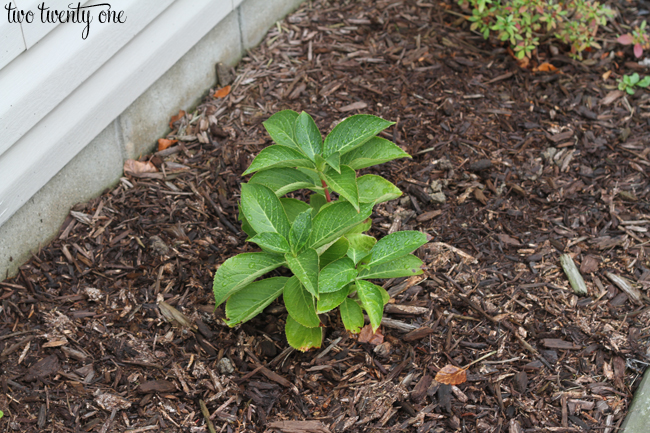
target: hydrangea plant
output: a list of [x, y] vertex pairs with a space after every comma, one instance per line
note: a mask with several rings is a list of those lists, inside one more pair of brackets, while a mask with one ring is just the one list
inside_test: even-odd
[[[257, 244], [263, 251], [239, 254], [226, 260], [215, 273], [213, 289], [217, 307], [225, 301], [226, 324], [235, 326], [253, 318], [281, 295], [288, 312], [285, 328], [287, 341], [292, 347], [304, 351], [321, 346], [323, 326], [319, 315], [338, 308], [343, 325], [351, 333], [358, 333], [364, 325], [364, 309], [375, 333], [381, 323], [384, 305], [390, 300], [387, 291], [371, 281], [376, 279], [402, 277], [421, 274], [422, 261], [411, 253], [427, 241], [427, 235], [417, 231], [403, 231], [392, 233], [378, 240], [365, 233], [372, 227], [370, 218], [374, 205], [401, 197], [401, 190], [379, 175], [368, 174], [357, 177], [357, 170], [396, 159], [410, 156], [395, 144], [376, 135], [394, 123], [371, 115], [354, 115], [340, 122], [323, 140], [317, 125], [309, 114], [286, 110], [272, 116], [263, 124], [275, 143], [265, 148], [257, 155], [243, 175], [254, 174], [248, 182], [241, 185], [240, 220], [250, 242]], [[297, 190], [310, 190], [308, 202], [285, 196]], [[293, 275], [259, 278], [280, 267], [286, 267]]]

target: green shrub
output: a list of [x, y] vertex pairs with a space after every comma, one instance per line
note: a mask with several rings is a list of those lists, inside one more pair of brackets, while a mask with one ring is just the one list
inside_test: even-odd
[[[285, 110], [272, 115], [264, 124], [275, 144], [263, 149], [252, 162], [243, 175], [255, 173], [241, 188], [240, 219], [249, 241], [257, 244], [263, 252], [244, 253], [228, 259], [218, 269], [215, 275], [213, 289], [217, 307], [225, 301], [226, 323], [231, 327], [252, 319], [282, 294], [288, 314], [285, 331], [289, 345], [303, 351], [322, 345], [322, 324], [318, 315], [339, 308], [342, 321], [348, 331], [357, 334], [364, 325], [363, 309], [367, 313], [374, 332], [380, 326], [384, 305], [390, 300], [387, 291], [367, 280], [410, 276], [422, 273], [420, 259], [410, 253], [428, 241], [426, 235], [417, 231], [404, 231], [390, 234], [379, 240], [364, 233], [371, 228], [370, 215], [375, 204], [401, 197], [401, 190], [380, 176], [369, 174], [357, 177], [357, 170], [409, 155], [393, 143], [375, 135], [394, 123], [369, 115], [354, 115], [340, 122], [323, 141], [315, 122], [308, 114]], [[260, 280], [258, 278], [282, 266], [289, 268], [293, 277], [276, 276]], [[301, 189], [312, 190], [308, 203], [285, 195]], [[338, 195], [337, 201], [330, 190]]]
[[612, 10], [595, 1], [583, 0], [457, 0], [460, 6], [466, 9], [471, 9], [472, 14], [468, 19], [472, 22], [471, 29], [479, 32], [487, 39], [493, 31], [501, 41], [509, 42], [517, 58], [530, 57], [543, 39], [553, 36], [569, 46], [571, 57], [580, 58], [583, 51], [591, 47], [600, 48], [595, 39], [599, 26], [604, 26], [608, 17], [613, 14]]
[[628, 94], [633, 95], [637, 92], [635, 88], [647, 88], [650, 84], [650, 76], [647, 76], [641, 79], [638, 73], [634, 73], [631, 75], [624, 75], [621, 79], [617, 80], [618, 82], [618, 89], [622, 91], [626, 91]]

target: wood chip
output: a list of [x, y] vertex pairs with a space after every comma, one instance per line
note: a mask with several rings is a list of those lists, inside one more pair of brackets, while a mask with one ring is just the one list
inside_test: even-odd
[[566, 350], [579, 350], [583, 347], [570, 342], [564, 340], [547, 338], [542, 340], [543, 345], [548, 348]]
[[267, 424], [268, 428], [277, 430], [283, 433], [331, 433], [328, 427], [320, 421], [274, 421]]

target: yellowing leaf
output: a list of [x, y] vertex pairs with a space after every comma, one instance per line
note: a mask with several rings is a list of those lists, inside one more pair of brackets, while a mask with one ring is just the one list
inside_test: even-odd
[[464, 383], [467, 379], [466, 374], [466, 370], [449, 364], [443, 367], [435, 376], [435, 380], [440, 383], [450, 385], [458, 385]]
[[224, 87], [220, 89], [219, 89], [215, 92], [213, 96], [216, 98], [223, 98], [229, 95], [232, 86], [228, 85]]

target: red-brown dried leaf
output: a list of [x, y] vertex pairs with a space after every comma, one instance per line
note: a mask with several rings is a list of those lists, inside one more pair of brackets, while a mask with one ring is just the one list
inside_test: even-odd
[[186, 113], [185, 112], [184, 110], [179, 110], [179, 113], [176, 115], [171, 117], [169, 124], [170, 129], [174, 129], [173, 124], [174, 123], [184, 117]]
[[557, 68], [553, 65], [547, 62], [543, 62], [545, 63], [542, 63], [538, 66], [534, 68], [533, 67], [533, 71], [546, 72], [552, 72], [557, 71]]
[[229, 85], [226, 86], [216, 91], [213, 96], [216, 98], [223, 98], [227, 96], [230, 92], [231, 90], [231, 86]]
[[441, 383], [449, 385], [456, 385], [464, 383], [467, 379], [466, 370], [449, 364], [443, 367], [436, 375], [435, 380]]
[[162, 138], [161, 137], [158, 141], [158, 151], [161, 151], [166, 149], [179, 141], [177, 140], [173, 140]]
[[370, 324], [363, 327], [359, 334], [358, 341], [361, 343], [368, 343], [374, 345], [378, 345], [382, 343], [384, 339], [384, 337], [379, 329], [374, 334]]

